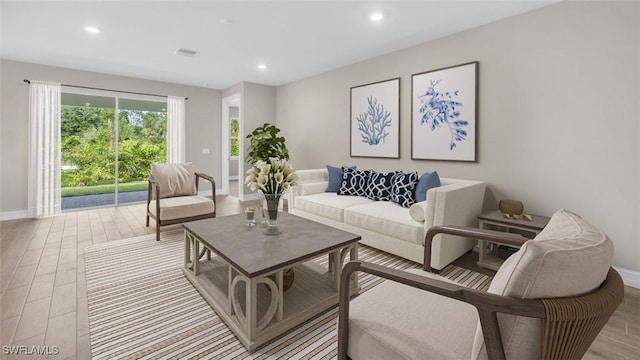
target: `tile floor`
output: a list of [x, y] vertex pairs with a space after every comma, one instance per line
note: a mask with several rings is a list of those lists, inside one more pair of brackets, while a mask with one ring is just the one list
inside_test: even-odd
[[[41, 219], [25, 219], [0, 222], [0, 344], [2, 348], [1, 358], [13, 359], [22, 357], [6, 354], [10, 346], [40, 346], [51, 353], [41, 358], [70, 359], [90, 359], [90, 347], [84, 264], [84, 249], [89, 245], [154, 233], [153, 221], [149, 228], [145, 227], [145, 204], [132, 205], [75, 211]], [[640, 289], [625, 287], [626, 295], [624, 302], [616, 312], [589, 351], [586, 358], [593, 359], [640, 359]], [[218, 216], [222, 216], [242, 212], [245, 206], [232, 196], [217, 196]], [[36, 359], [41, 357], [30, 355], [21, 358]], [[178, 224], [164, 229], [177, 228]]]

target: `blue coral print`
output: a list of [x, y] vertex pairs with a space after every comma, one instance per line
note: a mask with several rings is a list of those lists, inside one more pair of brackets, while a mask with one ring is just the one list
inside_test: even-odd
[[384, 105], [377, 102], [379, 101], [371, 96], [367, 98], [368, 106], [368, 110], [358, 115], [356, 119], [358, 124], [358, 129], [360, 132], [362, 142], [372, 146], [384, 141], [389, 134], [386, 128], [391, 126], [392, 121], [391, 117], [391, 113], [384, 110]]
[[441, 93], [435, 88], [439, 85], [440, 80], [435, 81], [431, 80], [428, 88], [424, 94], [418, 96], [421, 104], [419, 111], [422, 115], [420, 125], [429, 125], [432, 132], [443, 125], [447, 126], [450, 132], [450, 150], [453, 151], [456, 147], [456, 143], [465, 141], [467, 136], [467, 131], [463, 128], [469, 125], [469, 122], [460, 118], [460, 112], [459, 108], [464, 105], [460, 102], [454, 99], [459, 96], [459, 90]]

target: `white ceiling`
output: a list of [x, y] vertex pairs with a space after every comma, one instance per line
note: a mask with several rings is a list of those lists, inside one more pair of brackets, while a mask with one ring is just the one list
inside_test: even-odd
[[[163, 1], [15, 1], [1, 0], [0, 5], [1, 30], [0, 57], [6, 59], [184, 84], [222, 89], [243, 81], [247, 81], [276, 86], [488, 23], [557, 2], [537, 0], [465, 1], [348, 1], [191, 1], [185, 0]], [[178, 47], [198, 51], [195, 57], [178, 56], [173, 53]], [[370, 14], [377, 11], [384, 13], [384, 19], [377, 24], [369, 20]], [[101, 28], [100, 34], [90, 34], [84, 30], [85, 25]], [[267, 64], [267, 70], [261, 71], [256, 68], [259, 63]], [[231, 20], [231, 24], [222, 24], [221, 19]]]

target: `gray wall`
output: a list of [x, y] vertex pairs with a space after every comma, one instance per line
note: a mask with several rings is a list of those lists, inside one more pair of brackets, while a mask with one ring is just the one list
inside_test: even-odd
[[[640, 2], [563, 2], [541, 9], [285, 85], [277, 88], [277, 125], [284, 131], [295, 168], [315, 168], [327, 165], [357, 165], [361, 168], [417, 170], [437, 170], [441, 176], [485, 180], [490, 186], [484, 208], [496, 208], [496, 199], [518, 199], [524, 201], [526, 213], [550, 215], [559, 208], [573, 210], [609, 234], [616, 246], [614, 265], [640, 272], [639, 190], [640, 186], [639, 128], [640, 70], [639, 26]], [[411, 74], [467, 62], [479, 60], [479, 110], [477, 163], [464, 163], [411, 160], [411, 111], [410, 107]], [[401, 76], [401, 159], [349, 158], [349, 107], [350, 87]]]
[[[138, 92], [189, 97], [186, 103], [186, 160], [193, 162], [196, 170], [213, 175], [217, 182], [221, 181], [220, 175], [221, 161], [220, 135], [221, 127], [221, 92], [217, 90], [89, 72], [4, 60], [0, 60], [0, 77], [2, 81], [0, 87], [0, 213], [19, 214], [27, 210], [27, 168], [28, 150], [27, 146], [28, 132], [28, 109], [29, 87], [22, 80], [27, 79]], [[210, 148], [210, 154], [202, 154], [202, 148]], [[208, 189], [205, 181], [202, 189]]]
[[[247, 82], [243, 82], [241, 96], [241, 112], [242, 116], [241, 123], [241, 131], [243, 139], [257, 127], [265, 123], [276, 124], [276, 88], [272, 86], [263, 85]], [[243, 194], [247, 195], [255, 193], [245, 186]], [[242, 170], [246, 172], [250, 165], [245, 163]], [[248, 148], [249, 143], [245, 140], [244, 145], [244, 149]], [[240, 156], [245, 156], [243, 151]], [[241, 177], [244, 178], [244, 173]]]

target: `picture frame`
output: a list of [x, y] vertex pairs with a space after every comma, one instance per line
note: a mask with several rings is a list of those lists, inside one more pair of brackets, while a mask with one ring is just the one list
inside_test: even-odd
[[411, 158], [415, 160], [432, 160], [476, 162], [477, 144], [478, 102], [478, 75], [479, 61], [471, 62], [419, 73], [412, 75], [411, 114]]
[[400, 77], [373, 83], [351, 87], [350, 92], [350, 157], [395, 158], [400, 158]]

